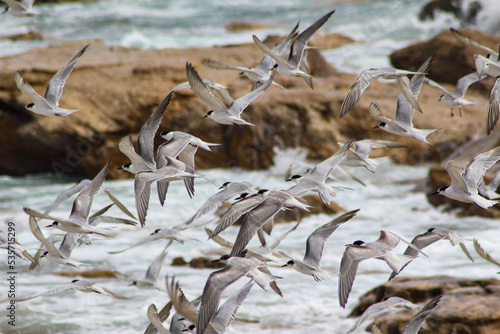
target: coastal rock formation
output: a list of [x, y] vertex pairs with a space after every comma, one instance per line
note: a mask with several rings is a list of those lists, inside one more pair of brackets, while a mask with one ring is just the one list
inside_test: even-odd
[[[390, 60], [394, 67], [411, 70], [416, 70], [430, 55], [434, 54], [435, 58], [428, 75], [428, 77], [440, 83], [456, 84], [458, 79], [474, 71], [475, 65], [473, 55], [477, 53], [485, 56], [487, 55], [476, 48], [465, 44], [460, 41], [448, 30], [438, 34], [429, 40], [413, 44], [397, 51], [393, 52], [390, 56]], [[492, 49], [497, 50], [500, 43], [500, 36], [489, 34], [483, 31], [477, 30], [465, 29], [460, 31], [475, 41]]]
[[[228, 86], [233, 96], [240, 97], [249, 91], [252, 82], [232, 71], [219, 71], [204, 67], [200, 62], [205, 58], [241, 65], [256, 66], [264, 54], [252, 44], [210, 48], [142, 50], [106, 46], [99, 40], [94, 40], [85, 54], [79, 60], [65, 87], [60, 107], [80, 110], [66, 118], [38, 116], [25, 110], [23, 106], [32, 102], [15, 87], [14, 75], [17, 70], [41, 95], [53, 74], [87, 42], [83, 41], [48, 47], [0, 59], [0, 142], [0, 174], [23, 175], [30, 173], [52, 172], [59, 176], [74, 174], [93, 176], [111, 159], [110, 178], [131, 177], [129, 173], [114, 170], [128, 160], [119, 150], [117, 144], [122, 137], [132, 133], [134, 142], [143, 123], [173, 87], [186, 80], [185, 67], [186, 61], [192, 62], [203, 78], [207, 78]], [[323, 160], [338, 150], [337, 142], [350, 137], [357, 139], [371, 138], [392, 140], [406, 144], [408, 148], [393, 150], [393, 160], [403, 163], [417, 164], [428, 161], [440, 161], [461, 144], [484, 133], [487, 95], [478, 94], [470, 98], [481, 103], [464, 108], [464, 116], [450, 118], [448, 106], [437, 101], [441, 92], [424, 86], [418, 100], [425, 114], [415, 113], [414, 124], [420, 128], [445, 128], [429, 136], [431, 146], [406, 137], [399, 137], [373, 128], [377, 123], [367, 115], [370, 102], [376, 102], [389, 117], [393, 117], [397, 98], [400, 92], [397, 83], [373, 82], [365, 92], [359, 103], [342, 119], [338, 120], [338, 111], [355, 77], [351, 74], [338, 73], [323, 59], [319, 67], [321, 54], [315, 49], [314, 82], [315, 89], [311, 90], [302, 79], [277, 75], [275, 80], [287, 90], [272, 86], [252, 103], [243, 114], [243, 118], [255, 124], [255, 127], [238, 127], [221, 125], [203, 117], [210, 108], [188, 89], [175, 93], [162, 120], [160, 131], [182, 130], [199, 137], [206, 141], [223, 144], [208, 152], [199, 149], [196, 163], [199, 168], [239, 166], [248, 169], [268, 168], [273, 162], [273, 147], [279, 143], [285, 147], [303, 147], [309, 150], [308, 159]], [[164, 140], [157, 138], [156, 146]]]
[[[470, 279], [438, 276], [436, 277], [416, 277], [410, 278], [398, 277], [391, 281], [379, 286], [363, 295], [360, 299], [359, 305], [355, 307], [350, 316], [360, 316], [367, 307], [386, 298], [397, 296], [408, 300], [413, 303], [419, 303], [424, 304], [440, 293], [444, 293], [442, 300], [430, 314], [420, 332], [421, 334], [431, 333], [435, 334], [456, 333], [495, 334], [500, 333], [500, 281], [496, 279]], [[374, 319], [373, 323], [377, 324], [383, 333], [391, 334], [400, 333], [405, 324], [413, 315], [409, 310], [392, 312]]]

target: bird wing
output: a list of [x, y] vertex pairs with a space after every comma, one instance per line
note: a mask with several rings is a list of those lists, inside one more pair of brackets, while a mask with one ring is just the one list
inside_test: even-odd
[[443, 94], [451, 97], [451, 95], [448, 90], [436, 82], [430, 79], [426, 78], [424, 78], [424, 83], [425, 83], [431, 86], [440, 89]]
[[109, 190], [105, 189], [104, 190], [104, 191], [116, 206], [125, 214], [133, 219], [137, 219], [126, 207], [126, 206], [117, 199]]
[[202, 64], [206, 66], [214, 69], [231, 70], [243, 71], [248, 70], [248, 68], [226, 64], [221, 62], [205, 58], [202, 60]]
[[356, 209], [340, 216], [323, 225], [315, 230], [308, 238], [306, 242], [306, 250], [303, 262], [310, 266], [314, 268], [319, 268], [323, 249], [326, 241], [337, 228], [342, 224], [348, 221], [355, 216], [359, 209]]
[[153, 283], [157, 281], [160, 270], [168, 252], [167, 249], [169, 248], [165, 248], [155, 259], [148, 268], [148, 269], [145, 276], [145, 281], [147, 281]]
[[176, 311], [180, 314], [186, 319], [190, 322], [195, 324], [198, 320], [198, 311], [196, 307], [192, 303], [188, 301], [183, 292], [180, 288], [179, 282], [175, 282], [175, 275], [171, 279], [167, 274], [166, 279], [167, 292]]
[[267, 89], [274, 79], [275, 73], [273, 73], [267, 81], [262, 85], [258, 88], [243, 96], [234, 101], [228, 108], [229, 113], [235, 117], [239, 117], [243, 111], [250, 103]]
[[402, 125], [395, 122], [383, 115], [380, 109], [376, 103], [371, 103], [369, 109], [369, 113], [371, 117], [380, 122], [381, 122], [385, 123], [394, 127], [398, 127], [406, 131], [407, 129], [408, 128], [403, 128]]
[[169, 331], [163, 326], [159, 316], [158, 311], [155, 305], [151, 304], [148, 308], [147, 313], [148, 318], [153, 326], [156, 328], [159, 334], [171, 334], [171, 332]]
[[52, 77], [48, 84], [44, 97], [50, 106], [58, 106], [60, 98], [63, 92], [63, 89], [67, 79], [71, 73], [79, 57], [82, 56], [90, 44], [89, 44], [84, 47], [60, 70]]
[[464, 76], [457, 81], [456, 87], [453, 93], [452, 92], [452, 97], [457, 98], [463, 98], [465, 94], [466, 91], [470, 85], [480, 80], [481, 79], [477, 73], [475, 72], [474, 72]]
[[351, 86], [351, 87], [343, 101], [339, 114], [339, 118], [341, 118], [360, 100], [361, 96], [371, 82], [378, 78], [378, 76], [373, 74], [375, 69], [368, 69], [360, 72]]
[[90, 181], [92, 180], [85, 179], [67, 189], [60, 193], [57, 197], [51, 204], [44, 212], [44, 214], [47, 214], [54, 210], [61, 203], [70, 197], [79, 192], [85, 187], [92, 182]]
[[404, 124], [407, 126], [411, 127], [412, 125], [413, 112], [414, 108], [406, 96], [410, 94], [414, 99], [416, 101], [421, 89], [423, 83], [425, 78], [425, 74], [428, 70], [431, 64], [434, 57], [430, 56], [420, 67], [417, 71], [420, 74], [415, 74], [411, 79], [408, 84], [403, 83], [403, 87], [409, 90], [401, 93], [398, 98], [397, 103], [396, 113], [394, 121], [399, 124]]
[[[181, 152], [178, 157], [179, 160], [185, 164], [185, 171], [191, 173], [195, 173], [195, 155], [197, 151], [198, 147], [191, 145], [187, 145]], [[194, 180], [195, 179], [191, 178], [184, 179], [185, 186], [189, 196], [192, 197], [194, 194]]]
[[164, 113], [169, 103], [173, 93], [171, 91], [167, 96], [158, 106], [155, 110], [150, 116], [144, 124], [141, 129], [138, 136], [138, 153], [144, 160], [148, 164], [155, 167], [154, 152], [154, 139], [157, 131], [159, 127]]
[[94, 178], [80, 193], [76, 198], [73, 203], [72, 210], [70, 216], [70, 220], [75, 221], [83, 221], [88, 222], [88, 218], [92, 205], [94, 196], [98, 192], [102, 185], [107, 174], [109, 168], [110, 162], [108, 162]]
[[486, 126], [487, 134], [489, 135], [497, 123], [499, 118], [500, 110], [500, 105], [499, 101], [500, 95], [500, 78], [497, 78], [493, 87], [491, 91], [490, 96], [488, 107], [487, 116], [487, 122]]
[[471, 193], [476, 192], [483, 177], [486, 171], [490, 168], [496, 163], [500, 160], [500, 146], [494, 148], [475, 157], [469, 164], [463, 173], [463, 177], [466, 183], [468, 188]]
[[484, 259], [500, 267], [500, 262], [499, 262], [494, 259], [484, 250], [476, 239], [474, 239], [474, 247], [477, 253]]
[[142, 170], [150, 170], [152, 166], [148, 166], [144, 160], [140, 155], [136, 153], [133, 145], [131, 136], [129, 135], [127, 136], [122, 138], [118, 145], [119, 150], [125, 155], [128, 157], [131, 162], [137, 169]]
[[422, 309], [409, 320], [402, 330], [400, 334], [417, 334], [420, 328], [427, 317], [432, 310], [440, 301], [443, 295], [440, 294], [427, 303]]
[[15, 77], [16, 84], [19, 90], [20, 90], [25, 94], [32, 100], [35, 105], [43, 106], [49, 109], [53, 107], [42, 97], [34, 90], [30, 84], [23, 79], [20, 73], [21, 72], [16, 72]]
[[191, 64], [192, 63], [186, 63], [186, 71], [188, 80], [194, 93], [214, 110], [214, 112], [227, 109], [226, 108], [223, 103], [213, 95], [209, 88], [204, 83], [201, 79], [197, 72]]
[[275, 62], [281, 66], [289, 67], [287, 66], [289, 66], [287, 61], [281, 56], [280, 56], [275, 53], [268, 47], [262, 42], [260, 40], [257, 36], [253, 35], [253, 40], [256, 45], [265, 53], [271, 57]]
[[49, 295], [76, 289], [79, 288], [77, 284], [79, 281], [78, 282], [74, 282], [58, 285], [47, 290], [41, 293], [27, 298], [17, 299], [14, 301], [18, 302], [30, 300], [41, 296]]
[[487, 47], [478, 43], [464, 35], [456, 29], [454, 28], [450, 28], [450, 30], [455, 37], [459, 40], [465, 44], [467, 44], [475, 47], [479, 49], [485, 53], [490, 55], [496, 58], [498, 57], [498, 53]]
[[451, 186], [456, 189], [466, 192], [470, 192], [469, 191], [467, 184], [462, 175], [465, 171], [468, 161], [461, 158], [450, 160], [444, 165], [446, 170], [450, 176], [451, 180]]
[[29, 221], [29, 225], [32, 232], [36, 239], [37, 239], [42, 243], [49, 253], [58, 254], [60, 254], [58, 250], [51, 242], [47, 240], [40, 229], [36, 220], [34, 216], [27, 212], [25, 207], [25, 212], [29, 214], [30, 216]]
[[292, 44], [288, 61], [291, 67], [298, 68], [301, 62], [306, 45], [309, 40], [312, 36], [330, 17], [335, 11], [335, 9], [326, 14], [315, 22], [301, 33], [299, 35]]
[[348, 245], [343, 255], [341, 262], [339, 275], [338, 288], [339, 303], [342, 308], [345, 308], [356, 274], [359, 262], [365, 259], [373, 257], [373, 251], [364, 247], [357, 246], [353, 245]]

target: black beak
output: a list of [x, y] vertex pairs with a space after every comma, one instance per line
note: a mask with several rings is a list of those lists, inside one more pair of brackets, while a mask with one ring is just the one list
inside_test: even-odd
[[432, 193], [428, 196], [433, 196], [439, 194], [439, 192], [435, 192], [433, 193]]
[[379, 128], [378, 124], [377, 126], [373, 127], [373, 129], [378, 129]]

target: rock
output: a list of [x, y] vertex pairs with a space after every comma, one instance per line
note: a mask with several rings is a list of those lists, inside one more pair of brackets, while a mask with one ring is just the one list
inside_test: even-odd
[[173, 259], [171, 265], [174, 266], [184, 266], [188, 264], [183, 257], [177, 257]]
[[36, 31], [28, 31], [28, 32], [11, 35], [2, 38], [4, 39], [13, 40], [11, 41], [28, 40], [40, 40], [44, 39], [44, 36], [40, 33]]
[[451, 13], [460, 20], [462, 26], [474, 24], [476, 23], [477, 15], [482, 10], [482, 6], [480, 1], [470, 1], [465, 11], [463, 9], [463, 5], [461, 0], [431, 0], [423, 6], [419, 14], [419, 20], [433, 20], [437, 11]]
[[[449, 29], [438, 34], [429, 40], [416, 43], [394, 52], [390, 55], [390, 59], [393, 66], [397, 68], [415, 71], [430, 55], [435, 54], [433, 63], [430, 67], [428, 77], [440, 83], [449, 83], [455, 85], [458, 79], [474, 71], [475, 65], [473, 55], [477, 53], [487, 56], [483, 52], [472, 46], [466, 45], [453, 36]], [[482, 31], [476, 30], [465, 29], [460, 31], [475, 41], [492, 49], [497, 50], [500, 43], [500, 36], [496, 35], [492, 35]], [[472, 86], [467, 93], [468, 96], [472, 95], [471, 91], [476, 86]], [[487, 87], [491, 87], [490, 83]]]
[[[233, 96], [240, 97], [249, 91], [251, 84], [246, 78], [237, 79], [237, 74], [230, 71], [219, 71], [201, 66], [201, 60], [208, 57], [228, 63], [256, 66], [263, 54], [254, 44], [209, 48], [142, 50], [106, 46], [99, 40], [93, 40], [88, 50], [79, 60], [66, 84], [60, 107], [80, 110], [66, 118], [40, 116], [26, 111], [23, 107], [31, 101], [15, 87], [14, 75], [17, 70], [41, 94], [52, 76], [86, 43], [82, 41], [48, 47], [0, 59], [0, 142], [0, 173], [11, 175], [52, 172], [61, 177], [74, 174], [92, 177], [111, 159], [110, 178], [132, 177], [127, 172], [114, 170], [129, 160], [119, 152], [117, 144], [122, 137], [131, 133], [134, 141], [142, 125], [171, 88], [186, 80], [185, 69], [186, 60], [192, 62], [203, 78], [208, 78], [228, 86]], [[224, 126], [203, 117], [210, 108], [188, 89], [175, 93], [164, 115], [159, 131], [181, 130], [190, 133], [206, 141], [223, 144], [210, 152], [198, 150], [196, 162], [198, 168], [227, 167], [237, 166], [247, 169], [267, 168], [272, 165], [274, 154], [273, 147], [279, 143], [286, 147], [303, 147], [309, 150], [308, 159], [323, 160], [338, 151], [337, 142], [350, 137], [394, 140], [409, 146], [405, 149], [394, 150], [393, 159], [398, 162], [416, 164], [429, 161], [440, 161], [457, 146], [484, 132], [485, 104], [466, 106], [463, 117], [450, 118], [448, 106], [437, 102], [440, 92], [424, 86], [418, 100], [425, 114], [416, 113], [413, 124], [420, 128], [438, 128], [446, 124], [446, 128], [431, 136], [432, 145], [421, 143], [411, 138], [400, 137], [372, 129], [377, 123], [368, 116], [369, 103], [374, 101], [391, 117], [400, 91], [396, 83], [373, 82], [356, 106], [342, 119], [338, 120], [338, 111], [355, 77], [350, 74], [315, 69], [321, 76], [313, 78], [315, 89], [311, 90], [301, 78], [277, 76], [276, 81], [288, 89], [271, 87], [248, 107], [242, 117], [256, 125], [252, 127]], [[487, 96], [478, 94], [475, 100], [485, 103]], [[157, 138], [156, 146], [164, 140]]]
[[197, 257], [199, 258], [194, 258], [189, 262], [189, 266], [193, 268], [223, 268], [226, 266], [221, 262], [213, 262], [213, 260], [209, 258], [205, 257]]
[[119, 274], [117, 275], [116, 271], [101, 269], [92, 269], [94, 270], [78, 271], [72, 271], [54, 272], [53, 274], [55, 275], [67, 277], [72, 277], [95, 278], [116, 278], [121, 275]]
[[252, 30], [266, 28], [271, 26], [272, 25], [268, 23], [258, 22], [234, 21], [224, 25], [225, 29], [229, 31], [237, 31]]
[[[386, 298], [395, 296], [403, 298], [415, 303], [420, 303], [424, 304], [440, 293], [444, 293], [442, 300], [427, 318], [426, 324], [419, 333], [443, 334], [448, 333], [462, 333], [495, 334], [500, 333], [500, 281], [496, 279], [480, 279], [476, 280], [443, 276], [434, 277], [418, 277], [408, 278], [398, 277], [391, 281], [379, 286], [363, 295], [360, 299], [360, 304], [354, 308], [350, 316], [360, 316], [367, 307]], [[405, 324], [412, 316], [409, 311], [393, 312], [377, 318], [372, 321], [381, 328], [382, 332], [387, 334], [400, 333]]]
[[[445, 168], [445, 163], [449, 160], [459, 158], [459, 157], [467, 160], [471, 160], [480, 153], [485, 152], [495, 147], [500, 146], [500, 131], [496, 130], [489, 136], [482, 136], [469, 142], [455, 150], [443, 163], [430, 167], [428, 177], [426, 183], [426, 193], [429, 195], [435, 192], [442, 186], [449, 186], [451, 183], [451, 179]], [[441, 195], [427, 196], [430, 203], [436, 206], [446, 204], [448, 208], [454, 210], [459, 209], [461, 215], [476, 215], [493, 218], [500, 218], [500, 208], [493, 206], [488, 209], [484, 209], [473, 203], [466, 203], [457, 201]], [[494, 172], [499, 169], [492, 168], [485, 176], [487, 183], [491, 181], [494, 176]]]

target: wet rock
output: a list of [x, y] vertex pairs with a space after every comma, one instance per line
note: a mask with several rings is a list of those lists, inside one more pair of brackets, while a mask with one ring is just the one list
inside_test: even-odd
[[225, 29], [229, 31], [237, 31], [252, 30], [266, 28], [272, 25], [266, 23], [256, 22], [238, 21], [234, 21], [229, 23], [225, 24]]
[[189, 262], [189, 266], [193, 268], [224, 268], [225, 266], [223, 263], [219, 262], [213, 262], [213, 259], [212, 259], [205, 257], [197, 257], [199, 258], [194, 258]]
[[[430, 55], [434, 54], [435, 56], [432, 66], [430, 67], [428, 77], [440, 83], [449, 83], [455, 85], [459, 78], [474, 71], [475, 65], [473, 55], [477, 53], [486, 56], [483, 52], [472, 46], [466, 45], [453, 36], [449, 29], [438, 34], [429, 40], [416, 43], [394, 52], [389, 56], [393, 67], [410, 70], [416, 70]], [[492, 49], [497, 50], [500, 43], [500, 36], [491, 34], [478, 30], [465, 29], [460, 31], [475, 41]], [[468, 89], [473, 90], [475, 85]]]
[[171, 265], [174, 266], [184, 266], [188, 264], [183, 257], [177, 257], [173, 259]]
[[53, 274], [55, 275], [67, 277], [72, 277], [95, 278], [118, 278], [121, 274], [111, 270], [101, 269], [92, 269], [94, 270], [78, 271], [70, 271], [54, 272]]
[[[500, 281], [496, 279], [470, 279], [442, 276], [434, 277], [416, 277], [410, 278], [398, 277], [368, 292], [360, 298], [360, 303], [353, 311], [350, 316], [359, 316], [369, 306], [386, 298], [395, 296], [403, 298], [415, 303], [420, 303], [424, 304], [440, 293], [444, 293], [442, 300], [427, 318], [426, 324], [419, 333], [472, 333], [487, 334], [500, 333]], [[413, 315], [408, 310], [390, 313], [377, 318], [372, 322], [379, 326], [384, 334], [400, 333], [405, 324]]]
[[14, 41], [25, 40], [41, 40], [44, 38], [42, 34], [36, 31], [29, 31], [25, 33], [14, 34], [16, 35], [11, 35], [4, 37], [2, 37], [2, 39], [6, 39]]

